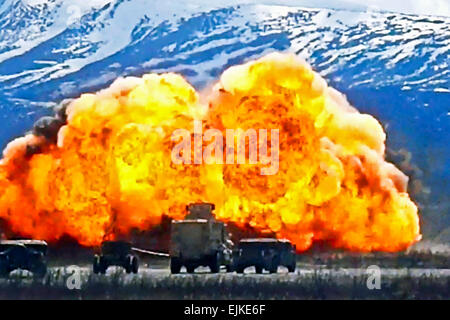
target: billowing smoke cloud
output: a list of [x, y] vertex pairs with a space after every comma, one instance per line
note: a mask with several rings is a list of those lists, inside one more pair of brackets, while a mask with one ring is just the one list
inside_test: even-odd
[[[216, 85], [201, 100], [194, 88], [177, 74], [148, 75], [118, 79], [110, 87], [95, 94], [84, 94], [79, 98], [61, 105], [54, 116], [41, 119], [34, 126], [33, 133], [13, 141], [6, 148], [0, 166], [0, 217], [7, 221], [11, 230], [19, 234], [54, 241], [67, 234], [85, 245], [96, 245], [104, 239], [126, 234], [134, 228], [147, 230], [160, 223], [163, 217], [183, 218], [185, 205], [190, 202], [203, 201], [216, 203], [216, 217], [224, 221], [231, 221], [243, 228], [250, 227], [292, 240], [299, 250], [306, 250], [316, 241], [325, 241], [336, 247], [362, 251], [384, 250], [391, 251], [402, 250], [420, 239], [419, 220], [416, 207], [407, 194], [408, 178], [392, 164], [385, 161], [385, 133], [376, 119], [369, 115], [361, 114], [337, 91], [327, 86], [326, 82], [303, 61], [293, 55], [272, 54], [258, 60], [225, 71]], [[276, 174], [260, 175], [261, 169], [268, 163], [249, 163], [217, 164], [173, 163], [171, 155], [178, 142], [171, 138], [175, 130], [184, 129], [193, 147], [198, 137], [193, 128], [195, 121], [200, 122], [202, 132], [212, 129], [225, 138], [227, 129], [278, 131], [277, 150], [273, 149], [271, 137], [267, 137], [270, 152], [279, 151]], [[191, 149], [191, 154], [215, 149], [214, 141], [203, 139], [198, 150]], [[245, 143], [246, 156], [254, 145]], [[261, 148], [261, 140], [257, 140], [256, 147]], [[224, 157], [229, 150], [221, 150]]]

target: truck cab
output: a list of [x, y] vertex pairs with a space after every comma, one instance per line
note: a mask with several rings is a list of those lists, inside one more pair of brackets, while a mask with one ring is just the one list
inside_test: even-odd
[[0, 242], [0, 276], [7, 277], [12, 270], [20, 269], [32, 272], [35, 277], [41, 277], [45, 276], [47, 269], [46, 257], [47, 251], [47, 244], [45, 241], [37, 240], [4, 240]]
[[193, 273], [198, 266], [206, 266], [210, 268], [211, 272], [215, 273], [219, 272], [222, 265], [225, 265], [226, 269], [231, 271], [232, 249], [232, 243], [226, 230], [226, 225], [222, 222], [215, 220], [212, 212], [214, 209], [214, 204], [206, 203], [197, 203], [186, 206], [187, 214], [185, 220], [173, 220], [171, 226], [170, 259], [170, 264], [171, 272], [175, 274], [180, 272], [181, 268], [185, 266], [188, 273]]
[[111, 266], [119, 266], [124, 267], [127, 273], [138, 273], [139, 263], [138, 258], [132, 250], [132, 244], [126, 241], [104, 241], [101, 245], [101, 249], [100, 253], [95, 255], [93, 263], [93, 272], [96, 274], [100, 273], [105, 274], [108, 267]]
[[267, 238], [256, 238], [254, 239], [242, 239], [239, 243], [233, 254], [234, 268], [238, 273], [243, 273], [247, 267], [254, 266], [257, 273], [261, 273], [265, 270], [267, 270], [271, 273], [276, 273], [280, 265], [287, 267], [289, 272], [294, 272], [296, 267], [296, 261], [295, 246], [292, 245], [289, 240], [282, 239], [282, 240]]

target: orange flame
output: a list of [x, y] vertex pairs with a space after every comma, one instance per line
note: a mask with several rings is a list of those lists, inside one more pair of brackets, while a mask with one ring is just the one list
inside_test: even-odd
[[[23, 235], [54, 241], [67, 234], [85, 245], [97, 245], [106, 237], [129, 232], [133, 228], [147, 230], [159, 223], [164, 215], [174, 218], [184, 218], [184, 206], [190, 202], [203, 201], [216, 203], [216, 218], [263, 231], [269, 230], [294, 242], [300, 251], [308, 249], [315, 240], [326, 241], [336, 247], [359, 251], [395, 251], [404, 249], [421, 239], [417, 209], [406, 192], [408, 178], [394, 166], [384, 160], [386, 135], [377, 120], [369, 115], [361, 114], [346, 102], [345, 97], [332, 88], [304, 62], [295, 56], [287, 54], [272, 54], [256, 61], [228, 69], [209, 93], [200, 100], [195, 90], [181, 76], [174, 74], [153, 74], [116, 80], [110, 87], [95, 94], [84, 94], [69, 105], [66, 111], [67, 123], [58, 130], [57, 145], [31, 134], [13, 141], [6, 148], [0, 166], [0, 217], [6, 220], [12, 231]], [[279, 129], [279, 171], [273, 175], [260, 175], [261, 164], [174, 164], [170, 157], [175, 144], [170, 135], [177, 129], [186, 129], [193, 134], [193, 120], [202, 120], [203, 128], [216, 128], [225, 134], [225, 129]], [[30, 147], [40, 151], [30, 153]]]

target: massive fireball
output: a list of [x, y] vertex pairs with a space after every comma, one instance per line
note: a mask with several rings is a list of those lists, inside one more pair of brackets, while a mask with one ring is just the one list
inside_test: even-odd
[[[360, 113], [350, 105], [342, 94], [327, 86], [326, 82], [303, 61], [293, 55], [276, 53], [246, 64], [233, 67], [225, 71], [216, 85], [200, 98], [193, 87], [177, 74], [148, 74], [140, 78], [119, 78], [110, 87], [95, 94], [84, 94], [59, 111], [56, 117], [42, 120], [35, 127], [34, 132], [8, 143], [0, 164], [0, 216], [14, 233], [55, 242], [64, 235], [71, 236], [84, 245], [98, 245], [104, 238], [126, 233], [133, 229], [147, 230], [160, 223], [164, 215], [174, 218], [183, 218], [185, 205], [191, 202], [204, 201], [216, 203], [216, 218], [242, 226], [275, 233], [278, 237], [292, 240], [300, 251], [308, 249], [315, 240], [324, 241], [335, 247], [358, 251], [398, 251], [406, 248], [420, 239], [419, 220], [416, 206], [406, 192], [408, 178], [393, 165], [384, 160], [386, 136], [379, 122], [372, 116]], [[214, 128], [225, 134], [225, 129], [279, 129], [279, 169], [274, 175], [260, 175], [261, 164], [176, 164], [170, 155], [177, 142], [171, 138], [174, 130], [183, 129], [190, 131], [192, 142], [196, 138], [193, 127], [194, 120], [202, 120], [203, 129]], [[207, 142], [202, 142], [201, 151], [207, 147]]]

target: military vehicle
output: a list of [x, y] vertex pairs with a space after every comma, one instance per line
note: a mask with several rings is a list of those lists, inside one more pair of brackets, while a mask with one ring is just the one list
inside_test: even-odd
[[101, 253], [94, 256], [93, 267], [93, 272], [96, 274], [105, 274], [108, 267], [111, 266], [120, 266], [124, 268], [127, 273], [137, 273], [139, 266], [139, 261], [137, 255], [134, 254], [131, 243], [124, 241], [104, 241], [101, 245]]
[[171, 225], [170, 258], [170, 265], [171, 273], [175, 274], [180, 272], [181, 268], [185, 266], [188, 273], [193, 273], [198, 266], [208, 266], [213, 274], [220, 271], [220, 267], [224, 265], [227, 271], [232, 271], [232, 250], [233, 244], [227, 232], [225, 223], [216, 221], [212, 213], [215, 208], [214, 204], [208, 203], [194, 203], [186, 206], [187, 214], [184, 220], [173, 220]]
[[269, 238], [260, 238], [256, 239], [242, 239], [239, 243], [237, 247], [233, 252], [233, 257], [234, 269], [239, 273], [243, 273], [245, 268], [250, 266], [254, 266], [257, 273], [262, 273], [263, 269], [267, 270], [271, 273], [276, 273], [280, 265], [287, 267], [289, 272], [294, 272], [296, 267], [296, 258], [295, 247], [287, 240], [280, 240]]
[[9, 275], [13, 270], [20, 269], [32, 272], [35, 277], [43, 277], [47, 272], [46, 253], [47, 255], [47, 244], [45, 241], [35, 240], [2, 240], [0, 243], [0, 276], [5, 277]]

